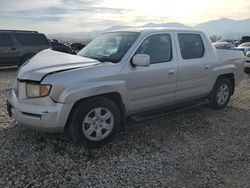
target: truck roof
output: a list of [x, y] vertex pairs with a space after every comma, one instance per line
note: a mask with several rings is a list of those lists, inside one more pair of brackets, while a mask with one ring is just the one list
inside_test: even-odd
[[169, 31], [176, 32], [196, 32], [201, 33], [201, 31], [200, 30], [196, 30], [191, 28], [176, 28], [162, 27], [158, 27], [148, 28], [141, 27], [137, 28], [128, 28], [116, 30], [106, 32], [104, 33], [121, 32], [137, 32], [144, 33], [161, 32], [171, 32]]

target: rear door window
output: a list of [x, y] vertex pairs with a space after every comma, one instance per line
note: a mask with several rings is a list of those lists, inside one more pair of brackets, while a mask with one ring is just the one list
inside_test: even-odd
[[5, 33], [0, 33], [0, 47], [3, 47], [14, 46], [14, 44], [9, 34]]
[[35, 46], [44, 45], [48, 45], [48, 41], [46, 37], [42, 34], [32, 33], [19, 33], [15, 34], [17, 38], [21, 45], [28, 46]]
[[186, 33], [182, 34], [178, 34], [178, 37], [180, 48], [181, 53], [182, 57], [184, 60], [201, 58], [203, 57], [205, 49], [204, 46], [201, 36], [198, 34], [189, 34]]

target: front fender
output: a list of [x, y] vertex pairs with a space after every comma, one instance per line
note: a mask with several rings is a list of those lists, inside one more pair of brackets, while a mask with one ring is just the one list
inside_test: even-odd
[[119, 93], [122, 99], [124, 105], [127, 107], [127, 103], [126, 96], [127, 96], [126, 91], [126, 85], [125, 81], [97, 81], [99, 82], [84, 83], [84, 84], [71, 87], [68, 88], [63, 91], [58, 100], [58, 102], [65, 103], [73, 103], [77, 102], [77, 101], [85, 98], [99, 95], [104, 94], [116, 92]]

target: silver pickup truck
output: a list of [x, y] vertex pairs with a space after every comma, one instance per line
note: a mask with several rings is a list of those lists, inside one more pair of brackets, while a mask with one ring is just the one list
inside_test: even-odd
[[209, 99], [211, 108], [220, 109], [226, 106], [234, 92], [234, 88], [239, 84], [243, 76], [245, 58], [242, 52], [233, 50], [215, 50], [203, 32], [193, 30], [160, 28], [162, 29], [133, 29], [104, 33], [95, 39], [75, 56], [49, 50], [44, 50], [25, 63], [18, 71], [16, 85], [7, 95], [7, 107], [10, 115], [14, 117], [19, 123], [34, 129], [42, 130], [48, 132], [62, 132], [66, 129], [70, 134], [74, 143], [90, 148], [100, 147], [111, 140], [123, 125], [125, 117], [166, 106], [171, 106], [203, 98]]

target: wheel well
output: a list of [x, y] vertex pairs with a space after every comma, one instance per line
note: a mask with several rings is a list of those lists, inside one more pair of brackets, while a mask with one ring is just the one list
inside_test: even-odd
[[233, 88], [231, 95], [232, 94], [233, 96], [235, 89], [235, 81], [234, 74], [233, 73], [229, 73], [229, 74], [220, 75], [217, 79], [218, 80], [224, 78], [226, 78], [230, 80], [232, 84]]
[[104, 97], [109, 99], [113, 101], [117, 106], [120, 110], [122, 118], [122, 126], [126, 125], [125, 124], [125, 118], [126, 120], [125, 116], [126, 114], [125, 110], [125, 106], [122, 100], [121, 95], [117, 92], [110, 92], [112, 93], [107, 93], [99, 95], [97, 95], [81, 99], [77, 101], [76, 101], [71, 110], [66, 123], [65, 129], [67, 129], [69, 125], [69, 123], [71, 120], [72, 114], [79, 103], [80, 103], [86, 100], [96, 97]]

